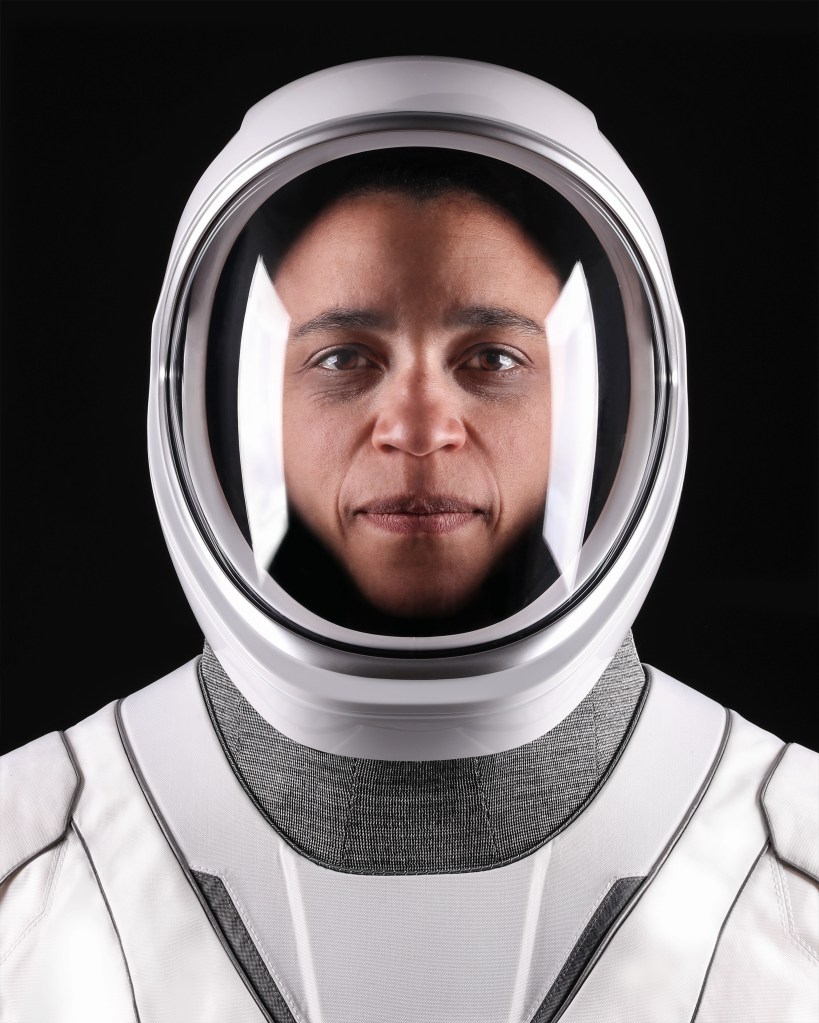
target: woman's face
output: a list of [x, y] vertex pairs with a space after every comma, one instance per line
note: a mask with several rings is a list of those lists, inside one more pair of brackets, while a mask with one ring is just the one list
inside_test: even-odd
[[493, 206], [465, 192], [419, 201], [396, 191], [344, 199], [324, 212], [294, 244], [273, 282], [291, 320], [285, 365], [284, 400], [284, 463], [288, 496], [296, 511], [345, 568], [365, 598], [387, 614], [424, 617], [454, 613], [467, 602], [500, 559], [543, 514], [549, 466], [550, 424], [549, 366], [545, 320], [561, 289], [556, 271], [511, 218]]

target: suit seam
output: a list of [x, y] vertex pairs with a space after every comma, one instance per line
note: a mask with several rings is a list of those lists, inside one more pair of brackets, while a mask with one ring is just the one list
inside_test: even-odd
[[502, 859], [497, 838], [496, 830], [493, 824], [489, 808], [486, 790], [479, 764], [480, 757], [475, 757], [473, 760], [473, 771], [476, 781], [478, 794], [484, 816], [488, 829], [490, 839], [495, 856], [498, 860]]
[[[0, 963], [4, 962], [24, 940], [42, 921], [50, 908], [57, 880], [62, 869], [66, 853], [66, 844], [63, 836], [61, 846], [57, 851], [49, 870], [48, 879], [46, 883], [46, 889], [39, 908], [35, 915], [31, 918], [17, 937], [0, 957]], [[48, 849], [54, 849], [52, 844]]]
[[70, 827], [73, 815], [79, 796], [82, 783], [82, 779], [76, 759], [64, 732], [57, 731], [74, 774], [75, 781], [70, 798], [63, 816], [61, 829], [58, 834], [39, 848], [24, 856], [5, 871], [0, 879], [0, 886], [4, 883], [15, 873], [35, 860], [42, 854], [52, 849], [65, 838], [66, 834]]
[[267, 968], [283, 999], [287, 1002], [296, 1023], [307, 1023], [306, 1019], [297, 1007], [295, 999], [273, 966], [257, 932], [250, 919], [246, 909], [232, 886], [222, 873], [190, 864], [190, 870], [218, 878], [224, 886], [238, 915], [241, 919], [262, 961]]
[[[200, 905], [210, 927], [220, 943], [239, 977], [264, 1018], [272, 1023], [273, 1018], [252, 986], [236, 956], [230, 947], [215, 916], [201, 891], [154, 801], [134, 754], [123, 723], [121, 710], [123, 700], [117, 703], [115, 714], [116, 724], [121, 743], [135, 780], [167, 844], [178, 864], [186, 881]], [[203, 697], [209, 713], [212, 713], [207, 698]], [[222, 742], [221, 734], [217, 729], [217, 734]]]
[[[588, 977], [624, 922], [638, 904], [661, 870], [686, 831], [712, 784], [722, 762], [732, 730], [733, 716], [728, 708], [723, 708], [724, 722], [722, 738], [701, 786], [683, 815], [675, 831], [630, 901], [624, 907], [605, 935], [551, 1022], [555, 1023], [563, 1017]], [[647, 689], [652, 680], [649, 667], [645, 665]]]
[[800, 952], [810, 959], [812, 962], [816, 962], [818, 957], [817, 952], [798, 935], [795, 921], [793, 913], [787, 877], [778, 862], [777, 867], [779, 871], [787, 916], [788, 925], [787, 932], [789, 937], [799, 948]]
[[361, 781], [360, 776], [360, 760], [355, 758], [352, 764], [350, 778], [350, 795], [345, 808], [344, 830], [342, 839], [341, 860], [342, 864], [346, 865], [351, 841], [351, 823], [353, 807], [359, 794]]
[[120, 932], [111, 906], [104, 889], [99, 875], [87, 844], [74, 819], [71, 825], [86, 856], [99, 890], [100, 895], [107, 911], [117, 942], [130, 992], [135, 1022], [139, 1023], [140, 1018], [132, 976], [124, 949]]
[[620, 878], [613, 876], [608, 879], [601, 888], [593, 903], [588, 915], [583, 918], [567, 942], [570, 950], [565, 960], [556, 964], [552, 972], [546, 976], [540, 985], [537, 992], [530, 1000], [529, 1005], [523, 1018], [527, 1020], [533, 1020], [536, 1016], [552, 988], [563, 970], [577, 959], [579, 954], [577, 946], [581, 936], [593, 923], [602, 910], [606, 897]]
[[720, 945], [729, 921], [744, 891], [755, 871], [760, 861], [770, 847], [770, 843], [767, 839], [751, 865], [725, 914], [717, 935], [700, 988], [699, 994], [691, 1016], [691, 1023], [696, 1023], [708, 985], [714, 963], [717, 957]]
[[771, 856], [769, 860], [769, 864], [771, 876], [773, 882], [779, 914], [780, 922], [783, 931], [787, 936], [789, 933], [789, 929], [786, 910], [782, 890], [782, 879], [777, 869], [777, 865], [775, 857]]

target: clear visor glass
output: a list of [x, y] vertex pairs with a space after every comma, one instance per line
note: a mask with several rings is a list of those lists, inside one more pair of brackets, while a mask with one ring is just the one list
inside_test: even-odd
[[447, 637], [517, 632], [555, 612], [601, 569], [635, 508], [648, 464], [656, 402], [651, 307], [635, 261], [618, 231], [571, 187], [486, 156], [438, 148], [396, 148], [346, 156], [300, 174], [259, 203], [223, 250], [214, 249], [197, 272], [185, 311], [184, 436], [198, 508], [232, 573], [278, 616], [308, 631], [345, 640], [348, 631], [385, 637]]

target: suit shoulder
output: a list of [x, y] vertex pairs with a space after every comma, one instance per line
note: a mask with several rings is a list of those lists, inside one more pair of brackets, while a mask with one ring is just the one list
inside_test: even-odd
[[62, 733], [55, 730], [0, 758], [0, 881], [62, 838], [68, 828], [80, 785], [80, 775], [69, 747]]
[[786, 746], [771, 772], [763, 789], [761, 802], [773, 848], [779, 859], [819, 882], [819, 754], [795, 742]]

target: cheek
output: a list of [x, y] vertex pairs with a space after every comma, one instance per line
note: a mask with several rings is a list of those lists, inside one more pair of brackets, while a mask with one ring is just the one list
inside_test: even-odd
[[515, 415], [500, 417], [485, 435], [484, 449], [491, 464], [500, 494], [503, 518], [510, 524], [539, 512], [545, 500], [549, 472], [550, 450], [550, 420], [548, 408], [539, 403], [533, 405], [521, 404]]
[[285, 480], [289, 500], [312, 525], [335, 521], [338, 495], [346, 470], [352, 459], [351, 438], [347, 419], [314, 402], [300, 400], [299, 395], [285, 395], [283, 411], [283, 445]]

